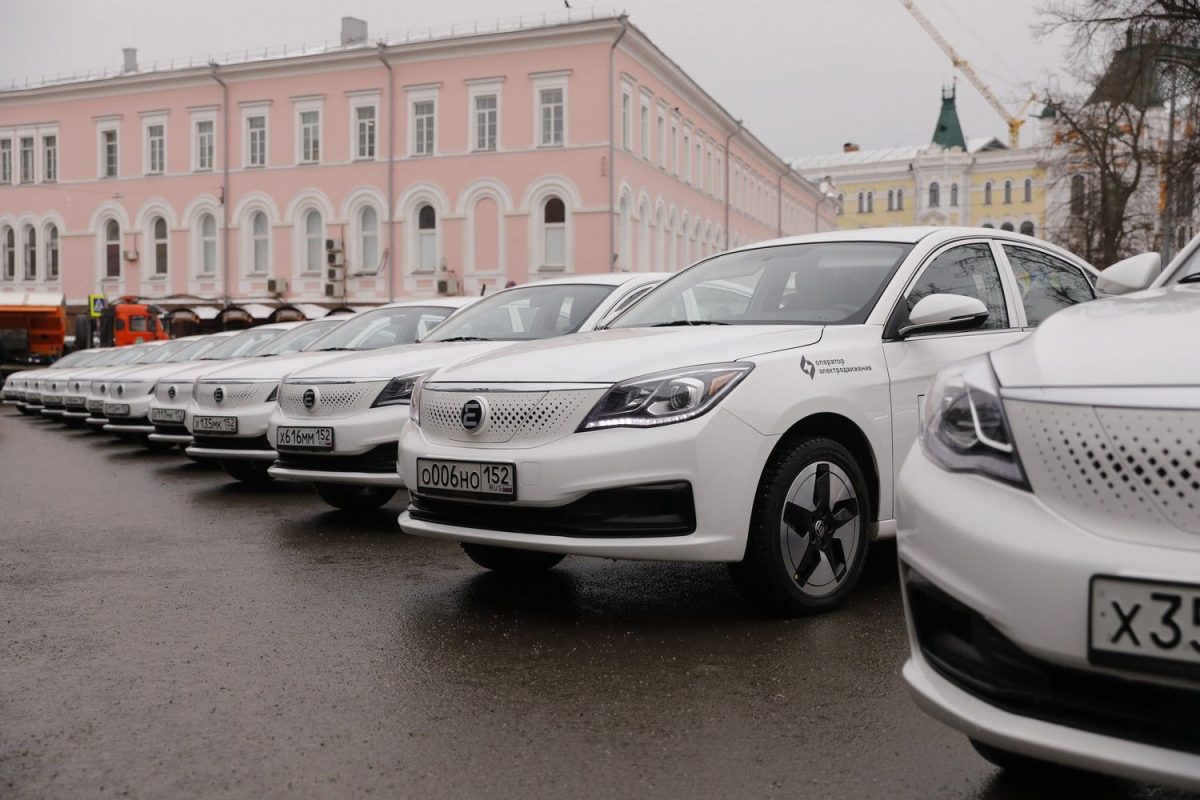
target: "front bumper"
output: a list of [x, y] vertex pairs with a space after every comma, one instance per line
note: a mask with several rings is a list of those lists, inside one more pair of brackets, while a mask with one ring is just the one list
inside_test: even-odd
[[272, 477], [283, 480], [404, 488], [405, 484], [398, 471], [396, 456], [398, 434], [408, 420], [410, 407], [403, 405], [364, 409], [348, 417], [335, 418], [287, 416], [278, 406], [270, 415], [267, 436], [273, 446], [278, 442], [277, 431], [280, 426], [311, 427], [329, 427], [333, 429], [333, 449], [328, 451], [282, 450], [278, 452], [278, 462], [268, 470]]
[[[762, 469], [778, 437], [763, 435], [720, 407], [697, 420], [649, 429], [618, 428], [571, 434], [535, 448], [512, 448], [430, 443], [418, 427], [406, 425], [400, 440], [400, 467], [411, 492], [418, 458], [510, 462], [517, 466], [517, 501], [509, 503], [435, 499], [442, 513], [432, 514], [420, 508], [426, 497], [416, 497], [414, 507], [400, 514], [400, 526], [408, 533], [437, 538], [542, 551], [616, 558], [693, 561], [734, 562], [743, 558], [754, 499]], [[565, 535], [537, 531], [538, 517], [605, 491], [687, 484], [694, 498], [694, 531], [667, 535], [583, 535], [564, 524]], [[500, 522], [492, 528], [479, 526], [475, 521], [492, 509]], [[456, 514], [471, 524], [445, 522]], [[503, 519], [517, 520], [504, 530]]]
[[[921, 708], [970, 737], [1013, 752], [1111, 774], [1200, 788], [1200, 684], [1138, 672], [1094, 666], [1088, 661], [1089, 582], [1097, 574], [1193, 582], [1200, 573], [1200, 552], [1116, 541], [1096, 536], [1046, 508], [1035, 495], [979, 476], [949, 473], [932, 464], [917, 445], [908, 456], [897, 485], [899, 552], [912, 654], [903, 674]], [[1192, 725], [1181, 740], [1178, 723]]]
[[227, 412], [206, 408], [199, 408], [194, 401], [189, 406], [185, 415], [184, 430], [191, 431], [193, 415], [236, 416], [238, 430], [237, 434], [190, 435], [192, 446], [187, 449], [188, 454], [198, 458], [233, 460], [274, 461], [277, 455], [267, 439], [267, 422], [274, 404], [260, 403], [261, 408], [240, 408]]

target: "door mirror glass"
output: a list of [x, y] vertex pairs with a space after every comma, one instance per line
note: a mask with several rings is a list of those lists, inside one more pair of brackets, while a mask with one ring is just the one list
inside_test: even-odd
[[902, 338], [919, 333], [969, 330], [980, 326], [987, 320], [989, 313], [983, 302], [977, 298], [954, 294], [929, 294], [916, 303], [909, 313], [908, 322], [899, 329], [898, 333]]
[[1097, 288], [1105, 294], [1114, 295], [1126, 294], [1148, 288], [1161, 271], [1161, 256], [1157, 253], [1144, 253], [1121, 261], [1109, 267], [1102, 272], [1097, 282]]

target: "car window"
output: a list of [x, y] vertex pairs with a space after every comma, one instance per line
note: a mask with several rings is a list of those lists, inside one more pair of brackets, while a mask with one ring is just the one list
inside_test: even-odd
[[294, 328], [271, 340], [253, 352], [256, 357], [270, 356], [300, 351], [346, 320], [340, 318], [307, 322]]
[[443, 319], [455, 309], [432, 306], [396, 306], [372, 310], [355, 316], [306, 347], [305, 351], [350, 350], [368, 350], [413, 343], [417, 340], [423, 323], [427, 324], [430, 319]]
[[129, 328], [131, 332], [145, 332], [148, 330], [147, 323], [147, 318], [143, 316], [132, 316], [129, 320]]
[[910, 244], [883, 242], [822, 242], [771, 246], [723, 254], [703, 261], [661, 284], [611, 325], [615, 328], [667, 325], [708, 324], [860, 324], [866, 319], [897, 267], [912, 249]]
[[1058, 258], [1033, 249], [1005, 244], [1004, 249], [1012, 269], [1025, 311], [1028, 326], [1036, 326], [1058, 310], [1093, 299], [1095, 294], [1083, 271]]
[[526, 286], [505, 290], [482, 300], [455, 315], [430, 334], [424, 341], [446, 341], [466, 338], [505, 341], [540, 339], [577, 331], [600, 304], [617, 287], [598, 284], [553, 284]]
[[988, 316], [980, 329], [1003, 329], [1009, 326], [1007, 310], [998, 268], [988, 243], [973, 243], [950, 248], [939, 255], [925, 268], [906, 298], [907, 307], [910, 312], [920, 300], [927, 296], [937, 294], [954, 294], [976, 298], [983, 302], [988, 311]]
[[283, 333], [283, 329], [273, 328], [251, 328], [225, 339], [222, 343], [203, 354], [202, 360], [222, 360], [249, 356], [259, 348]]

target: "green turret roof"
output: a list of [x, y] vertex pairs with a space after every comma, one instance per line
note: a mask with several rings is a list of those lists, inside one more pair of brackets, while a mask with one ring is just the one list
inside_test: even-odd
[[943, 89], [941, 109], [931, 143], [946, 148], [955, 148], [966, 149], [966, 143], [956, 109], [955, 90], [953, 86], [948, 90]]

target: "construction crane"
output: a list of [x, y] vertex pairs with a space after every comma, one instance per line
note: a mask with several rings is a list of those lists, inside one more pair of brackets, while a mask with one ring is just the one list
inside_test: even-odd
[[1012, 114], [996, 96], [966, 60], [960, 57], [954, 48], [923, 13], [916, 7], [913, 0], [899, 0], [902, 4], [950, 59], [954, 66], [961, 72], [992, 107], [1006, 122], [1009, 132], [1009, 146], [1014, 149], [1019, 148], [1020, 130], [1024, 123], [1023, 115], [1036, 98], [1033, 94], [1016, 114]]

